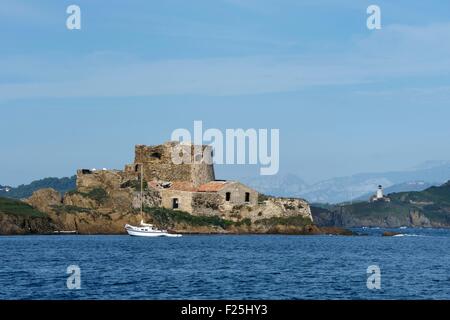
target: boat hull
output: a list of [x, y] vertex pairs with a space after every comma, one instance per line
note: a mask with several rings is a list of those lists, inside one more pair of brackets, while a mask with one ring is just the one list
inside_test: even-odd
[[145, 232], [135, 231], [131, 230], [127, 230], [127, 232], [130, 236], [143, 237], [181, 237], [181, 235], [175, 234], [163, 233]]
[[127, 232], [130, 236], [141, 237], [181, 237], [181, 235], [179, 234], [172, 234], [165, 231], [155, 230], [138, 230], [137, 228], [129, 227], [129, 226], [125, 228]]

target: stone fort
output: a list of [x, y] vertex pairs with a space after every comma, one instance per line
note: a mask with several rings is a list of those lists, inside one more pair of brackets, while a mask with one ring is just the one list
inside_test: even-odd
[[[99, 170], [81, 169], [77, 171], [77, 190], [86, 191], [101, 187], [109, 192], [117, 193], [121, 191], [126, 192], [134, 187], [134, 196], [133, 205], [136, 209], [141, 205], [140, 192], [138, 192], [142, 172], [145, 185], [143, 201], [145, 205], [185, 211], [195, 215], [226, 215], [241, 207], [253, 208], [258, 206], [258, 192], [236, 181], [215, 180], [214, 167], [211, 160], [213, 156], [210, 146], [197, 146], [188, 144], [182, 145], [178, 142], [167, 142], [161, 145], [152, 146], [136, 145], [134, 163], [126, 165], [123, 171], [117, 170]], [[173, 150], [181, 147], [190, 154], [194, 161], [187, 163], [175, 164], [172, 158]], [[211, 158], [203, 156], [208, 154]]]
[[[153, 146], [137, 145], [135, 148], [135, 159], [133, 164], [125, 165], [125, 172], [131, 175], [136, 174], [140, 174], [141, 169], [140, 166], [142, 165], [146, 181], [180, 181], [189, 182], [197, 187], [201, 185], [215, 180], [214, 168], [210, 159], [212, 160], [212, 149], [208, 146], [197, 146], [189, 144], [182, 145], [177, 142], [168, 142], [162, 145]], [[172, 154], [177, 150], [181, 150], [189, 154], [189, 160], [184, 163], [175, 164], [172, 158]], [[203, 157], [207, 155], [210, 157]]]

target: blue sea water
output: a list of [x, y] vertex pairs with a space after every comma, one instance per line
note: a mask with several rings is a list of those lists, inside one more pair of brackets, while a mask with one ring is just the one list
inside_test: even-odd
[[[126, 236], [8, 236], [0, 237], [0, 299], [200, 299], [419, 299], [450, 299], [450, 230], [411, 229], [394, 231], [405, 233], [404, 237], [381, 237], [382, 230], [367, 229], [361, 231], [369, 235], [356, 237], [326, 236], [280, 236], [276, 235], [222, 236], [185, 236], [181, 238], [137, 238]], [[368, 290], [367, 285], [367, 267], [377, 264], [381, 270], [381, 290]], [[81, 272], [81, 290], [68, 290], [66, 283], [69, 276], [66, 272], [69, 265], [79, 265]]]

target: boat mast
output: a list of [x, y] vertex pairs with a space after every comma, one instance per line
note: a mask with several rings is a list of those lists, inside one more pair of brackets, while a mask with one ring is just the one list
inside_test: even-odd
[[140, 189], [141, 207], [140, 209], [141, 213], [141, 217], [143, 220], [143, 165], [142, 163], [140, 164], [141, 170], [141, 177], [140, 181], [141, 185]]

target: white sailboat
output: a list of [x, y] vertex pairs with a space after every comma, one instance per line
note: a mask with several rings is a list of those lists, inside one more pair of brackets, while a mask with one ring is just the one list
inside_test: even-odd
[[[151, 224], [144, 223], [143, 219], [142, 219], [139, 226], [134, 226], [127, 224], [125, 225], [125, 229], [130, 236], [149, 237], [181, 237], [181, 234], [176, 234], [170, 233], [166, 230], [161, 230]], [[140, 196], [141, 200], [141, 206], [140, 210], [141, 214], [141, 217], [143, 217], [143, 167], [141, 163], [141, 186], [140, 190], [141, 194]]]
[[151, 224], [147, 224], [142, 221], [141, 222], [139, 227], [138, 227], [127, 224], [126, 223], [125, 228], [127, 232], [130, 236], [151, 237], [180, 237], [183, 235], [179, 234], [174, 234], [170, 233], [166, 230], [161, 230], [157, 228]]

